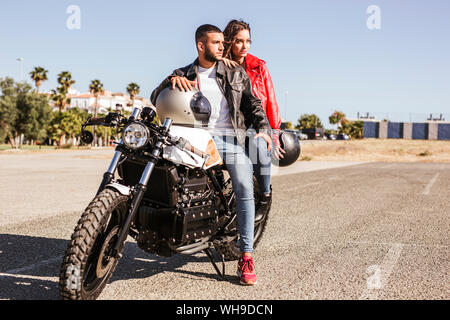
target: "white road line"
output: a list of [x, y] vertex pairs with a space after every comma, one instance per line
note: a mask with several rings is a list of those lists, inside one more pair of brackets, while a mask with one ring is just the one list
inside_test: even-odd
[[423, 195], [428, 195], [430, 191], [431, 188], [440, 174], [441, 173], [437, 173], [430, 181], [426, 186], [423, 192]]
[[402, 251], [404, 245], [400, 243], [394, 243], [384, 258], [384, 259], [381, 265], [372, 265], [368, 267], [367, 272], [370, 276], [366, 279], [366, 287], [363, 292], [359, 298], [361, 300], [370, 300], [377, 299], [380, 293], [386, 285], [392, 272], [394, 268], [397, 263]]
[[30, 275], [14, 274], [4, 273], [0, 273], [0, 277], [11, 277], [23, 279], [40, 280], [50, 281], [54, 282], [58, 282], [58, 277], [50, 277], [38, 276]]
[[21, 273], [29, 271], [43, 266], [57, 262], [62, 262], [63, 257], [62, 256], [58, 256], [53, 258], [42, 261], [31, 265], [20, 268], [9, 270], [3, 273], [0, 273], [0, 276], [5, 275], [5, 276], [18, 275], [22, 276]]
[[320, 182], [314, 182], [310, 183], [303, 185], [298, 186], [291, 189], [287, 189], [290, 191], [297, 191], [297, 190], [306, 188], [312, 186], [319, 185], [322, 183]]

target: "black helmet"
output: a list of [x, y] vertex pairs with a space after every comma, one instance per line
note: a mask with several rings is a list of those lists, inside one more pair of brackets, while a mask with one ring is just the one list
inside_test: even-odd
[[282, 167], [288, 166], [296, 162], [300, 154], [301, 149], [300, 147], [300, 143], [297, 136], [293, 133], [281, 131], [279, 138], [281, 148], [286, 152], [283, 154], [283, 158], [278, 159], [272, 159], [272, 164]]
[[156, 102], [156, 108], [158, 116], [162, 122], [166, 117], [170, 117], [173, 120], [174, 124], [193, 126], [205, 126], [208, 124], [211, 113], [211, 106], [207, 98], [199, 91], [195, 89], [186, 92], [177, 88], [167, 87], [158, 95]]

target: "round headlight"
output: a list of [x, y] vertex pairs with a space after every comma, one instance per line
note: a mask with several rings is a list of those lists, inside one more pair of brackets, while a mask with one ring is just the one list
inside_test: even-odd
[[149, 131], [146, 126], [138, 122], [134, 122], [125, 127], [123, 133], [123, 141], [129, 148], [136, 149], [140, 148], [146, 145], [148, 141], [149, 137]]

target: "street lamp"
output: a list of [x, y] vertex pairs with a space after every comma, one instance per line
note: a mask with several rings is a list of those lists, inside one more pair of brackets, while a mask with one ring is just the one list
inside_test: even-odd
[[24, 58], [20, 57], [15, 60], [18, 61], [20, 64], [20, 77], [22, 83], [24, 81], [23, 76], [23, 62]]
[[288, 91], [285, 91], [285, 121], [287, 121], [287, 113], [288, 99], [287, 101], [288, 97]]

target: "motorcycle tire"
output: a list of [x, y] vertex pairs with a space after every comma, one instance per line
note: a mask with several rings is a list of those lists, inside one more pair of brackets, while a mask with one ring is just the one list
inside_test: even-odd
[[[225, 261], [231, 261], [238, 260], [241, 255], [239, 244], [237, 240], [224, 243], [215, 247], [216, 251], [224, 256]], [[254, 231], [254, 236], [253, 249], [255, 249], [261, 240], [264, 232], [266, 228], [271, 206], [269, 206], [263, 218], [259, 222], [255, 222]], [[256, 204], [260, 197], [259, 190], [259, 186], [256, 178], [253, 176], [254, 191], [254, 195], [255, 202]], [[238, 234], [237, 223], [237, 219], [235, 219], [234, 224], [235, 229]], [[235, 201], [230, 209], [235, 212]], [[227, 197], [234, 196], [234, 192], [232, 191]]]
[[103, 290], [116, 267], [118, 262], [116, 258], [108, 256], [108, 253], [118, 237], [120, 223], [126, 213], [128, 197], [122, 195], [118, 192], [110, 189], [105, 189], [93, 199], [80, 218], [72, 236], [64, 257], [60, 271], [59, 286], [59, 291], [62, 298], [68, 300], [93, 300], [97, 298]]

